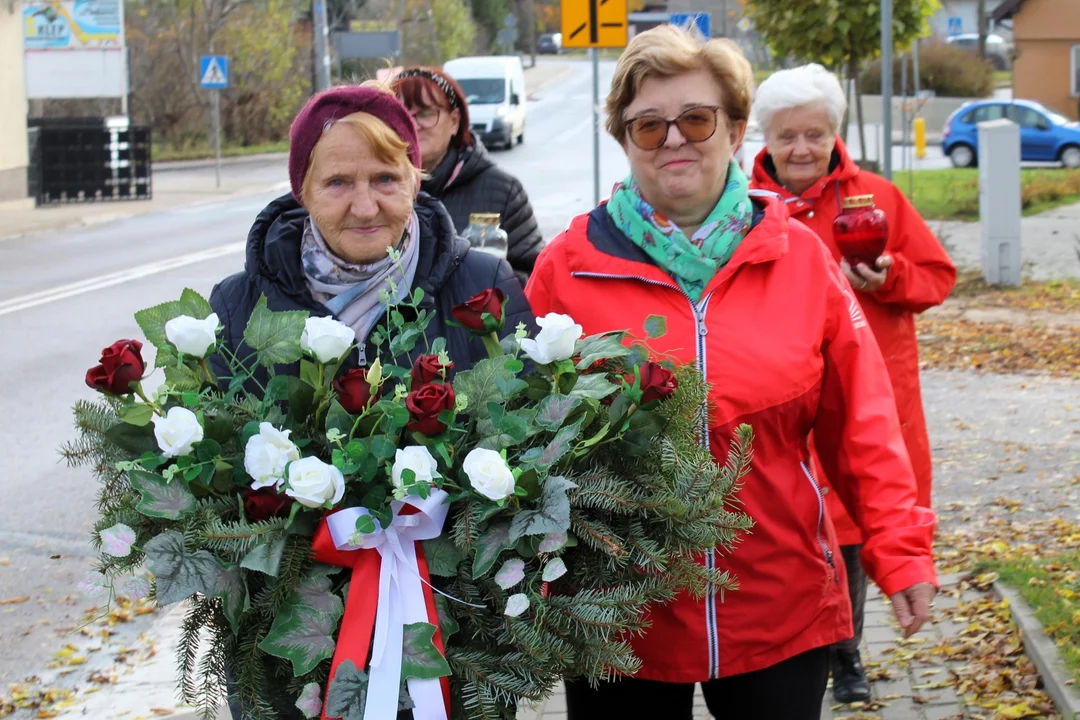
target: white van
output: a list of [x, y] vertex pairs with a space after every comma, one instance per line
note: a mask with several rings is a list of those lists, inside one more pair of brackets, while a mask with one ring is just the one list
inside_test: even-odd
[[515, 56], [460, 57], [445, 63], [442, 69], [457, 81], [463, 89], [469, 109], [471, 131], [489, 148], [501, 147], [509, 149], [524, 140], [527, 101], [523, 67], [520, 57]]

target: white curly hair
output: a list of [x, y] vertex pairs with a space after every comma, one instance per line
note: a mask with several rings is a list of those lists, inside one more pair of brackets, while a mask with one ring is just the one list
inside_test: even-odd
[[832, 124], [834, 134], [839, 132], [847, 106], [847, 99], [838, 79], [820, 64], [808, 64], [791, 69], [776, 71], [758, 87], [752, 109], [752, 116], [759, 127], [767, 133], [774, 117], [779, 112], [821, 103], [824, 107]]

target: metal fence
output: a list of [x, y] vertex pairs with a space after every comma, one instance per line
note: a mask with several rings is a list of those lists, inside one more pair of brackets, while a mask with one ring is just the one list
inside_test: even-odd
[[28, 121], [30, 158], [29, 178], [30, 192], [39, 205], [152, 199], [151, 161], [151, 128], [110, 122], [103, 118], [33, 118]]

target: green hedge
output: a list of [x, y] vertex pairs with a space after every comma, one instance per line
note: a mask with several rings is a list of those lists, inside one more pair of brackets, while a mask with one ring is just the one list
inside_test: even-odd
[[[940, 42], [929, 42], [920, 45], [920, 89], [933, 91], [936, 95], [946, 97], [989, 97], [994, 89], [994, 72], [991, 63], [980, 59], [977, 54]], [[860, 88], [864, 94], [881, 94], [881, 64], [879, 60], [869, 64], [860, 77]], [[894, 90], [900, 95], [901, 62], [894, 62]]]

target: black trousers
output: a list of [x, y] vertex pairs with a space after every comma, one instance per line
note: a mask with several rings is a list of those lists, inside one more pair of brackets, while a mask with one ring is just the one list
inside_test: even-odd
[[849, 594], [853, 612], [853, 638], [835, 643], [834, 647], [839, 650], [851, 654], [858, 652], [863, 633], [868, 582], [867, 576], [861, 564], [860, 554], [862, 549], [862, 545], [847, 545], [840, 548], [845, 564], [847, 574]]
[[[829, 648], [822, 646], [761, 670], [702, 683], [703, 694], [710, 713], [718, 720], [819, 720], [829, 672]], [[592, 689], [585, 680], [566, 681], [568, 720], [661, 720], [692, 720], [695, 685], [623, 678]]]

